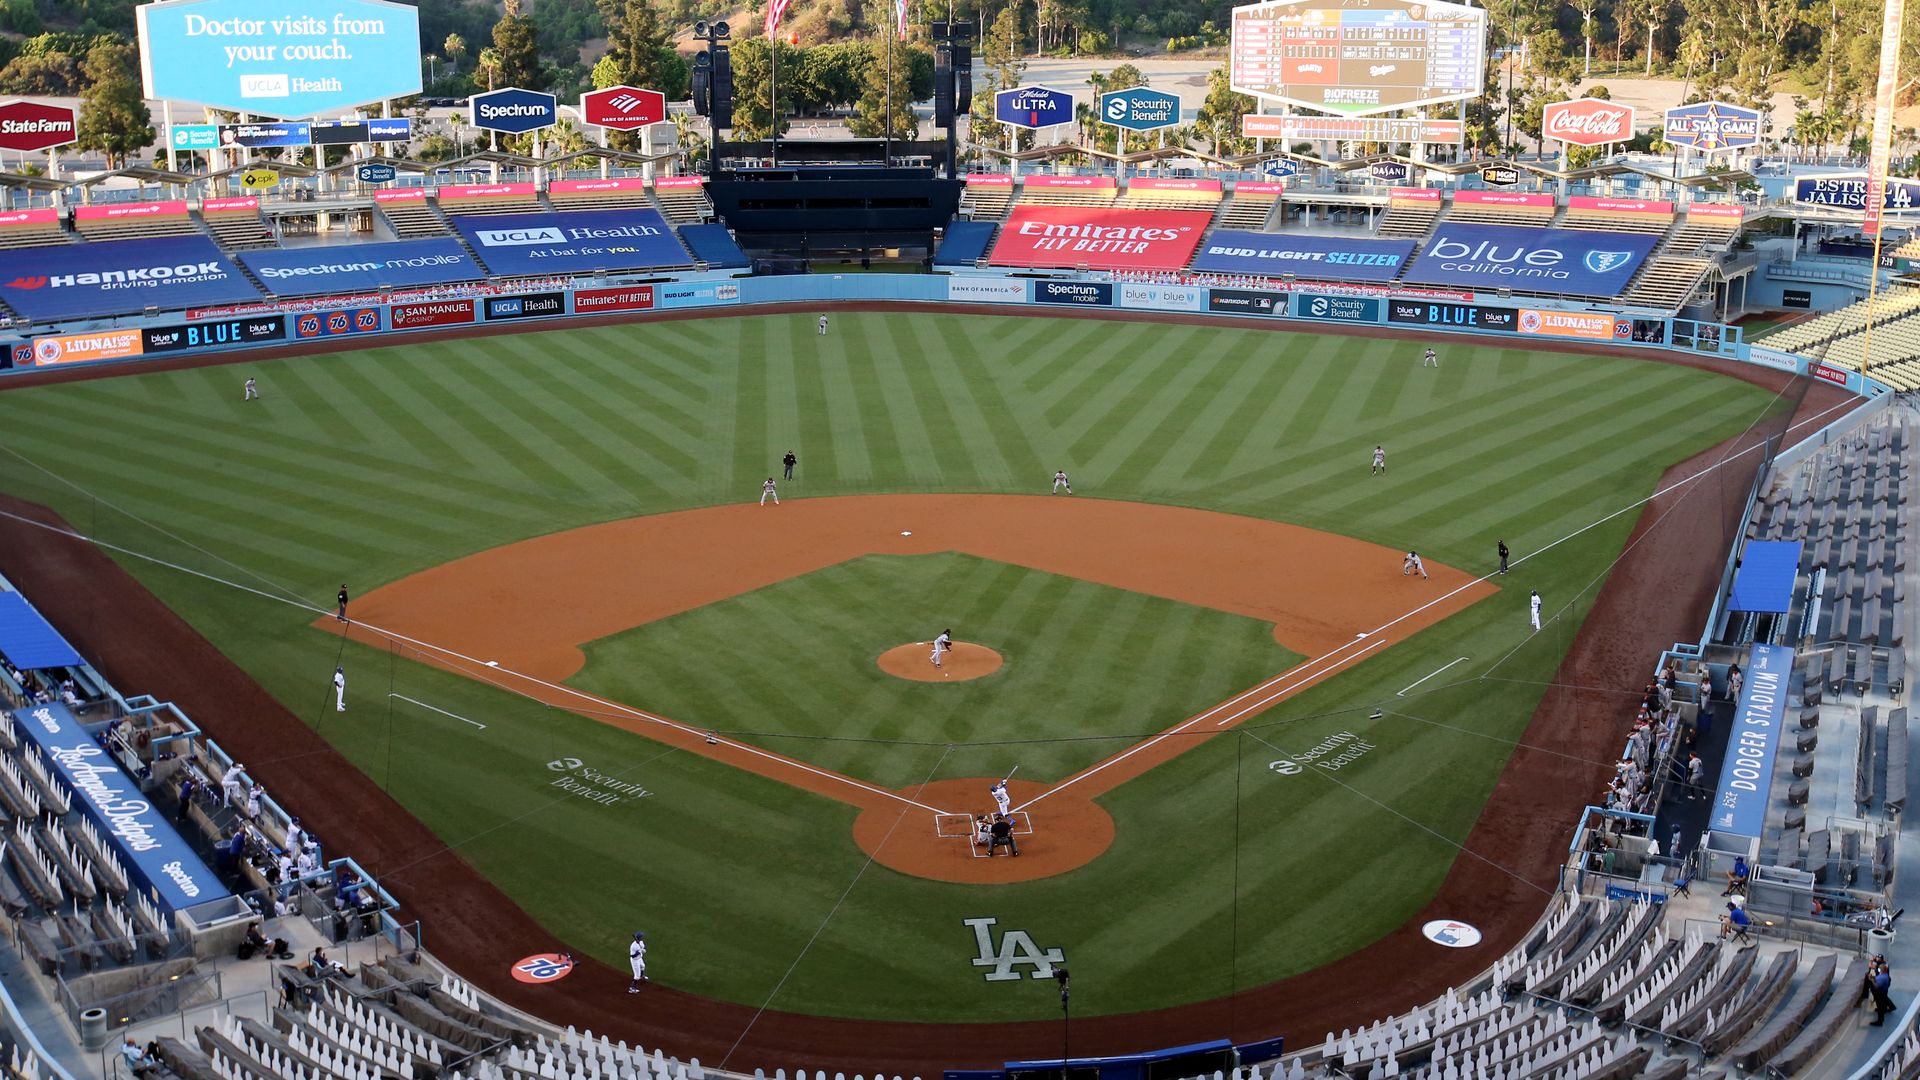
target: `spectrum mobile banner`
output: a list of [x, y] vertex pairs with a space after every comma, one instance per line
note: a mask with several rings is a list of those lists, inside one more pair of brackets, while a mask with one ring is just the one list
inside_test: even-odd
[[1084, 265], [1096, 269], [1171, 270], [1185, 267], [1212, 216], [1210, 211], [1116, 209], [1099, 207], [1017, 206], [1001, 230], [989, 258], [993, 265], [1045, 268], [1069, 268]]
[[1561, 295], [1608, 297], [1619, 296], [1661, 238], [1655, 235], [1541, 228], [1446, 223], [1439, 225], [1425, 250], [1418, 256], [1404, 279], [1410, 283], [1486, 289], [1503, 288]]
[[236, 257], [276, 296], [326, 295], [376, 291], [384, 286], [400, 288], [478, 280], [486, 276], [455, 239], [445, 238], [365, 244], [337, 245], [242, 252]]
[[1392, 281], [1412, 253], [1414, 245], [1412, 241], [1390, 241], [1292, 234], [1274, 234], [1235, 230], [1216, 230], [1192, 261], [1192, 270], [1204, 272], [1277, 276], [1289, 272], [1301, 277], [1362, 281]]

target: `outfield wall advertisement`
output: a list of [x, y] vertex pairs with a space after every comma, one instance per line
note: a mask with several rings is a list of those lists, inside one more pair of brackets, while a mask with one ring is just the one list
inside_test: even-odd
[[43, 321], [113, 315], [149, 307], [182, 308], [262, 299], [259, 292], [209, 239], [201, 235], [51, 246], [11, 252], [7, 263], [11, 278], [0, 281], [0, 296], [24, 318]]
[[1206, 291], [1199, 288], [1175, 285], [1127, 283], [1119, 286], [1118, 303], [1120, 307], [1150, 310], [1193, 312], [1206, 310]]
[[1176, 270], [1186, 266], [1211, 217], [1211, 211], [1121, 209], [1097, 207], [1017, 206], [997, 237], [988, 261], [995, 265], [1043, 268], [1069, 268], [1083, 265], [1095, 269]]
[[237, 257], [275, 296], [335, 295], [378, 291], [381, 287], [401, 288], [479, 280], [486, 276], [454, 238], [435, 239], [241, 252]]
[[1023, 280], [994, 277], [979, 277], [955, 276], [948, 279], [946, 296], [950, 301], [965, 303], [1024, 303], [1027, 299], [1027, 283]]
[[512, 276], [579, 273], [689, 265], [692, 260], [663, 217], [653, 209], [640, 210], [531, 213], [484, 216], [452, 216], [450, 221], [493, 273]]
[[1379, 282], [1392, 281], [1415, 249], [1412, 241], [1375, 240], [1293, 234], [1275, 234], [1235, 230], [1216, 230], [1194, 258], [1191, 269], [1202, 272], [1277, 275], [1289, 272], [1302, 277], [1321, 277], [1343, 280]]
[[1561, 295], [1605, 297], [1619, 296], [1661, 238], [1655, 235], [1560, 229], [1442, 223], [1406, 275], [1407, 282], [1483, 289], [1502, 288]]

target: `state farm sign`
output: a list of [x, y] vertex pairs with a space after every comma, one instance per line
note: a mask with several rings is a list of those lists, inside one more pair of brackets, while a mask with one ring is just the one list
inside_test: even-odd
[[12, 101], [0, 106], [0, 149], [28, 152], [50, 149], [74, 143], [77, 139], [76, 115], [73, 109], [29, 101]]
[[1634, 133], [1635, 110], [1632, 106], [1594, 98], [1584, 98], [1548, 104], [1543, 109], [1543, 136], [1578, 146], [1598, 146], [1632, 140]]
[[663, 122], [667, 116], [665, 96], [661, 92], [622, 85], [586, 93], [580, 99], [581, 112], [585, 123], [615, 130], [634, 130]]
[[1084, 266], [1096, 269], [1174, 270], [1186, 266], [1210, 219], [1211, 211], [1140, 210], [1092, 207], [1019, 206], [1001, 230], [989, 260], [993, 265], [1056, 268]]

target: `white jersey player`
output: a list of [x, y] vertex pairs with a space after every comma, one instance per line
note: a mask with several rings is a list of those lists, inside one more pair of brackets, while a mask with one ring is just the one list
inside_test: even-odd
[[828, 331], [828, 316], [823, 314], [818, 317], [818, 336], [825, 336]]
[[1376, 445], [1372, 455], [1372, 465], [1371, 474], [1384, 474], [1386, 470], [1385, 453], [1382, 445]]
[[1423, 367], [1431, 366], [1436, 368], [1439, 366], [1437, 352], [1432, 347], [1428, 347], [1425, 351], [1423, 362]]
[[943, 657], [952, 647], [951, 631], [948, 629], [941, 632], [933, 641], [930, 659], [933, 665], [937, 668], [943, 667]]
[[644, 932], [636, 932], [629, 949], [631, 980], [628, 993], [638, 993], [640, 984], [647, 981], [645, 956], [646, 948]]
[[1416, 573], [1424, 579], [1430, 577], [1416, 551], [1410, 550], [1403, 559], [1403, 576]]
[[780, 505], [776, 483], [773, 477], [768, 477], [763, 485], [763, 493], [759, 504], [764, 506], [770, 497], [776, 506]]
[[346, 680], [343, 667], [337, 667], [333, 680], [334, 687], [336, 691], [336, 711], [345, 712], [344, 695]]
[[990, 789], [990, 793], [1000, 814], [1005, 815], [1010, 813], [1010, 797], [1005, 780], [994, 783]]
[[1542, 602], [1537, 590], [1531, 590], [1530, 595], [1530, 621], [1532, 630], [1538, 632], [1541, 628], [1541, 621], [1540, 617]]
[[1051, 493], [1058, 493], [1063, 489], [1071, 496], [1072, 491], [1068, 477], [1064, 470], [1057, 470], [1053, 476]]

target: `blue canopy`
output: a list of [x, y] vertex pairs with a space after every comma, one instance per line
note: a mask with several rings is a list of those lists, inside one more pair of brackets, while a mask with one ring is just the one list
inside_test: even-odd
[[1730, 595], [1728, 607], [1730, 611], [1773, 613], [1785, 613], [1790, 609], [1802, 547], [1801, 541], [1754, 541], [1745, 545]]
[[934, 260], [936, 265], [973, 266], [986, 252], [998, 227], [996, 223], [967, 221], [954, 219], [946, 228], [944, 240], [939, 249]]
[[0, 592], [0, 651], [17, 669], [30, 670], [79, 665], [83, 660], [67, 641], [18, 592]]
[[713, 268], [749, 267], [751, 262], [735, 241], [726, 226], [722, 224], [705, 224], [701, 225], [684, 225], [679, 228], [680, 236], [697, 259], [707, 262]]

